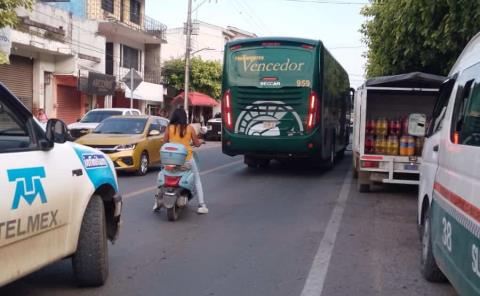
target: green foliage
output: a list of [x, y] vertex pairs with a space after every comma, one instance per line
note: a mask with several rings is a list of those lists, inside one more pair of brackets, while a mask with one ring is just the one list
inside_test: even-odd
[[[191, 60], [190, 75], [190, 82], [189, 89], [192, 91], [196, 91], [204, 93], [219, 101], [221, 92], [221, 85], [222, 67], [220, 63], [215, 61], [204, 61], [198, 58], [194, 58]], [[185, 61], [181, 59], [175, 59], [165, 62], [163, 71], [167, 84], [177, 89], [184, 89], [185, 67]]]
[[14, 10], [18, 7], [22, 7], [30, 10], [33, 4], [33, 0], [0, 0], [0, 28], [8, 26], [14, 27], [17, 22], [17, 16]]
[[362, 13], [367, 19], [360, 30], [364, 37], [363, 41], [369, 48], [367, 55], [367, 76], [391, 75], [416, 71], [420, 71], [435, 74], [446, 75], [467, 43], [480, 29], [480, 1], [462, 0], [371, 0], [371, 3], [362, 9]]

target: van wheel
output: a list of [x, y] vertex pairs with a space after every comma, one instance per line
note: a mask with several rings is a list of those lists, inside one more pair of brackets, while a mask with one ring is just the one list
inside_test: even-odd
[[149, 164], [149, 160], [147, 152], [143, 151], [140, 157], [139, 163], [140, 161], [139, 167], [136, 173], [137, 173], [138, 176], [145, 176], [148, 171]]
[[103, 201], [99, 195], [93, 195], [87, 206], [82, 223], [76, 252], [72, 258], [73, 268], [77, 283], [81, 286], [99, 286], [104, 284], [108, 276], [108, 251], [106, 229], [106, 220]]
[[423, 226], [422, 241], [421, 271], [423, 276], [427, 281], [432, 282], [442, 282], [446, 281], [446, 278], [438, 266], [433, 255], [430, 219], [429, 215], [430, 210], [427, 210], [427, 212]]

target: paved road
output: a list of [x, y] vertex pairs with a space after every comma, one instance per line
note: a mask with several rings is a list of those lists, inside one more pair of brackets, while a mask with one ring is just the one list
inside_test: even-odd
[[120, 175], [121, 190], [126, 197], [124, 208], [124, 224], [119, 241], [110, 248], [110, 278], [105, 286], [97, 289], [78, 289], [74, 284], [70, 260], [61, 261], [0, 289], [0, 295], [179, 295], [229, 295], [294, 296], [325, 295], [456, 295], [449, 284], [431, 284], [424, 281], [419, 272], [420, 245], [415, 226], [416, 193], [408, 188], [392, 187], [368, 194], [358, 194], [348, 174], [351, 160], [348, 156], [332, 171], [325, 172], [273, 165], [269, 169], [254, 171], [246, 169], [237, 158], [223, 156], [218, 145], [211, 144], [200, 150], [202, 175], [210, 214], [202, 216], [196, 215], [193, 202], [177, 223], [168, 222], [165, 213], [155, 214], [150, 211], [152, 204], [152, 187], [155, 183], [156, 170], [143, 177]]

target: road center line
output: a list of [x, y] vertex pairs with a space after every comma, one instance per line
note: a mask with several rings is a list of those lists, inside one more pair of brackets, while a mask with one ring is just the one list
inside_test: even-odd
[[[156, 190], [157, 186], [151, 186], [143, 189], [125, 194], [123, 196], [124, 199], [127, 199], [138, 196], [142, 194], [150, 192], [154, 192]], [[201, 176], [212, 173], [214, 172], [222, 169], [228, 167], [238, 164], [242, 162], [242, 160], [238, 160], [238, 161], [233, 162], [218, 166], [209, 170], [204, 171], [200, 172]]]
[[352, 173], [350, 169], [345, 178], [341, 190], [329, 221], [326, 227], [325, 232], [313, 261], [311, 268], [302, 291], [301, 296], [321, 296], [326, 278], [333, 249], [335, 245], [336, 237], [340, 227], [344, 211], [351, 187]]

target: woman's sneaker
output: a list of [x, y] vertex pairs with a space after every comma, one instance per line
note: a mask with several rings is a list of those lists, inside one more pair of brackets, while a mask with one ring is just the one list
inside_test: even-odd
[[200, 205], [197, 210], [197, 213], [200, 214], [208, 214], [209, 211], [205, 204], [201, 205]]

